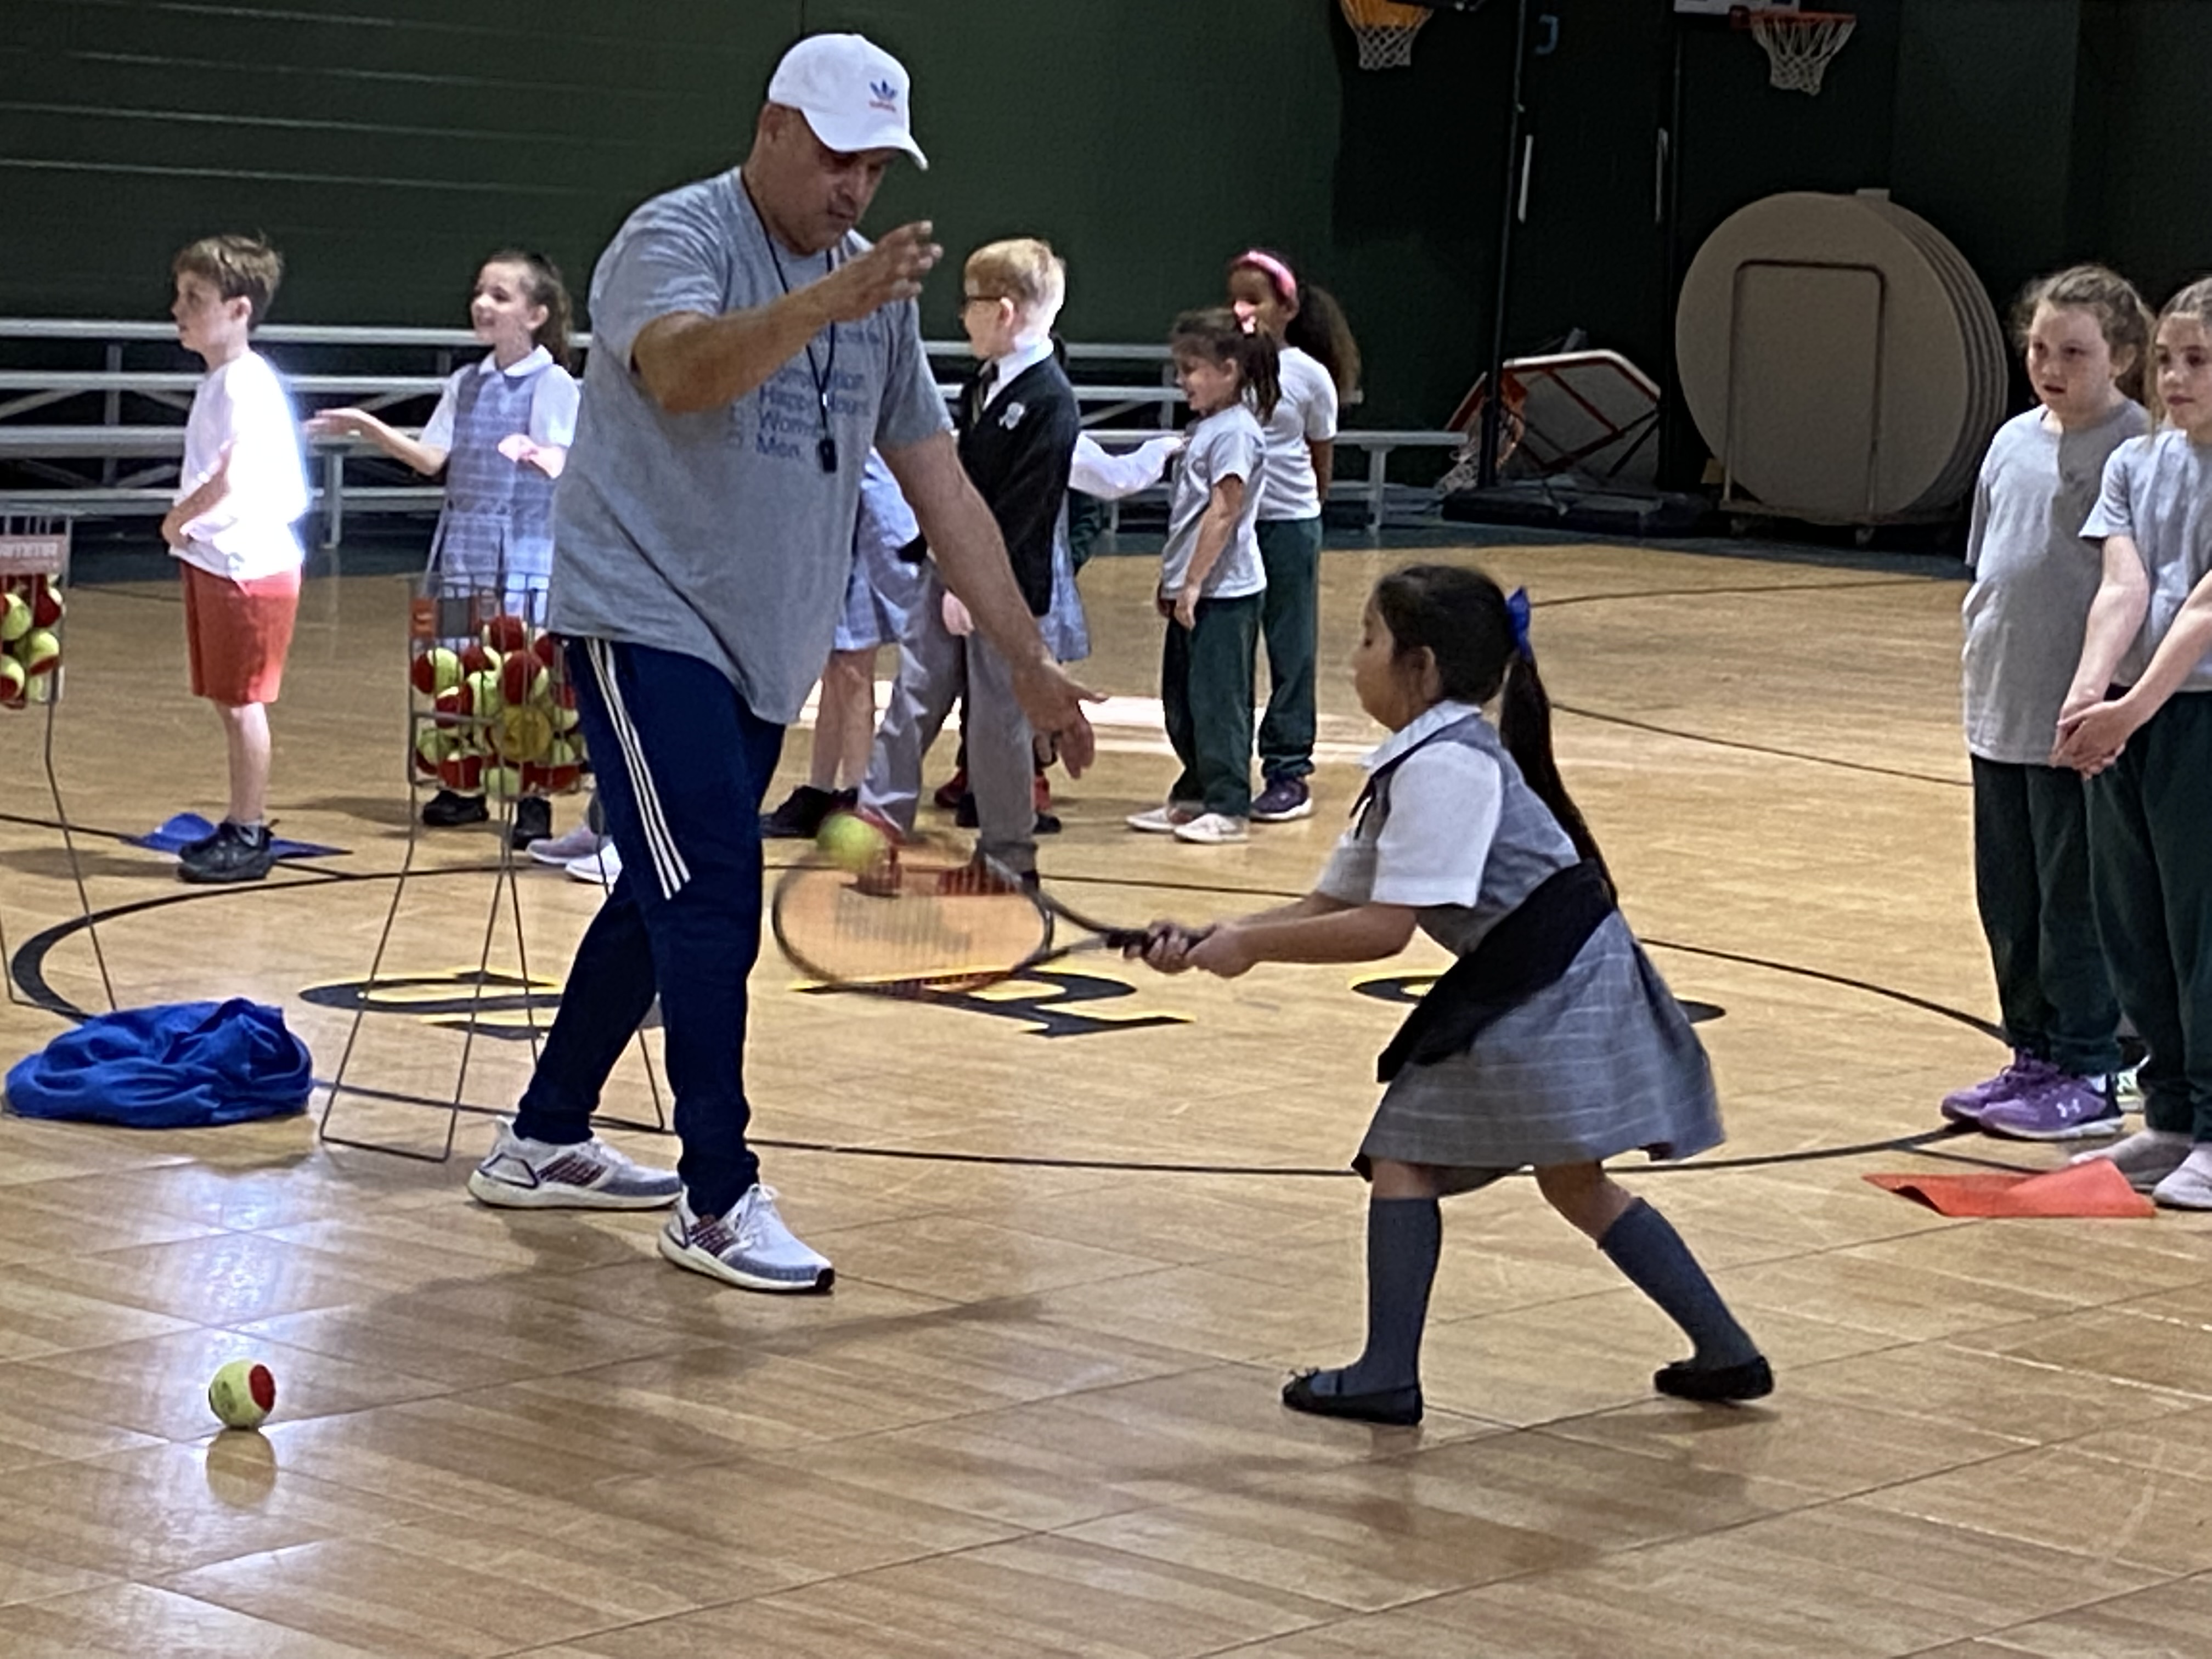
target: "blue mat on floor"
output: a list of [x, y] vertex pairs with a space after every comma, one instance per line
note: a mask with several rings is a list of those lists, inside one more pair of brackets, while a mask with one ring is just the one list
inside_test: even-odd
[[[216, 826], [198, 814], [185, 813], [174, 816], [148, 835], [126, 838], [130, 844], [173, 855], [187, 844], [211, 834]], [[279, 838], [272, 840], [272, 853], [276, 859], [329, 857], [343, 855], [345, 849]]]

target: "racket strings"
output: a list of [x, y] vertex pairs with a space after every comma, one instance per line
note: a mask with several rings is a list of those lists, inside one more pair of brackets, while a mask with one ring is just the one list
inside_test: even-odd
[[826, 866], [795, 871], [786, 878], [777, 894], [774, 920], [779, 943], [798, 965], [820, 980], [890, 989], [923, 986], [951, 988], [1002, 977], [1050, 947], [1051, 920], [1026, 892], [968, 866], [908, 866], [859, 875]]

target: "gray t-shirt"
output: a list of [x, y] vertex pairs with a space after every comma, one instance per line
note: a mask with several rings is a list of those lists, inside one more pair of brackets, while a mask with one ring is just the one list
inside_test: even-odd
[[1985, 760], [2015, 764], [2048, 764], [2060, 710], [2081, 653], [2087, 617], [2100, 580], [2100, 559], [2082, 540], [2082, 526], [2096, 502], [2107, 459], [2124, 441], [2145, 432], [2148, 418], [2140, 405], [2126, 400], [2094, 427], [2062, 433], [2051, 428], [2040, 404], [2006, 422], [1994, 436], [1980, 471], [1968, 534], [1966, 561], [1976, 577], [1964, 601], [1963, 675], [1966, 735], [1970, 753]]
[[[774, 248], [735, 171], [658, 196], [635, 210], [598, 263], [590, 290], [593, 340], [575, 440], [557, 491], [549, 625], [557, 632], [647, 645], [707, 660], [726, 674], [756, 715], [781, 724], [793, 720], [829, 653], [846, 592], [864, 466], [872, 447], [899, 449], [949, 425], [923, 350], [916, 305], [905, 301], [817, 334], [811, 349], [784, 363], [761, 387], [731, 404], [695, 414], [667, 414], [649, 397], [630, 365], [635, 338], [649, 321], [676, 312], [719, 314], [765, 304], [866, 250], [867, 243], [851, 234], [828, 254], [803, 257]], [[834, 474], [821, 470], [819, 374], [827, 386], [838, 463]]]
[[[2140, 679], [2190, 593], [2212, 568], [2212, 447], [2200, 447], [2179, 428], [2168, 427], [2120, 445], [2106, 465], [2101, 496], [2080, 533], [2089, 541], [2122, 534], [2136, 541], [2149, 579], [2151, 593], [2143, 625], [2115, 670], [2115, 682], [2130, 686]], [[2212, 690], [2212, 653], [2194, 665], [2178, 690], [2189, 692]]]
[[1201, 586], [1203, 598], [1232, 599], [1263, 592], [1267, 584], [1255, 530], [1262, 492], [1264, 433], [1253, 410], [1240, 403], [1206, 417], [1188, 427], [1171, 495], [1169, 528], [1163, 550], [1162, 592], [1172, 596], [1180, 592], [1196, 550], [1200, 525], [1217, 483], [1233, 476], [1245, 481], [1243, 503], [1230, 540]]

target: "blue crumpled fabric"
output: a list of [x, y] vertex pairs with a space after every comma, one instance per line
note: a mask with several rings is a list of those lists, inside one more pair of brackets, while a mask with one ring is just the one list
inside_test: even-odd
[[220, 1125], [302, 1112], [313, 1086], [312, 1059], [307, 1046], [286, 1028], [280, 1009], [241, 998], [149, 1006], [92, 1017], [9, 1069], [6, 1076], [7, 1105], [21, 1116], [100, 1122], [131, 1127], [164, 1128]]

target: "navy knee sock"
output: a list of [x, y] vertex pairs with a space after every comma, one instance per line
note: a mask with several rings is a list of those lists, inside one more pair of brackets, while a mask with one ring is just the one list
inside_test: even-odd
[[1337, 1371], [1317, 1373], [1314, 1381], [1319, 1393], [1358, 1394], [1418, 1386], [1419, 1351], [1430, 1294], [1440, 1254], [1441, 1216], [1437, 1200], [1371, 1198], [1367, 1226], [1368, 1331], [1365, 1350], [1355, 1363]]
[[1757, 1346], [1729, 1311], [1713, 1285], [1677, 1232], [1659, 1212], [1638, 1197], [1599, 1240], [1599, 1247], [1630, 1281], [1657, 1304], [1692, 1340], [1695, 1351], [1692, 1364], [1701, 1368], [1729, 1366], [1749, 1362], [1759, 1355]]

